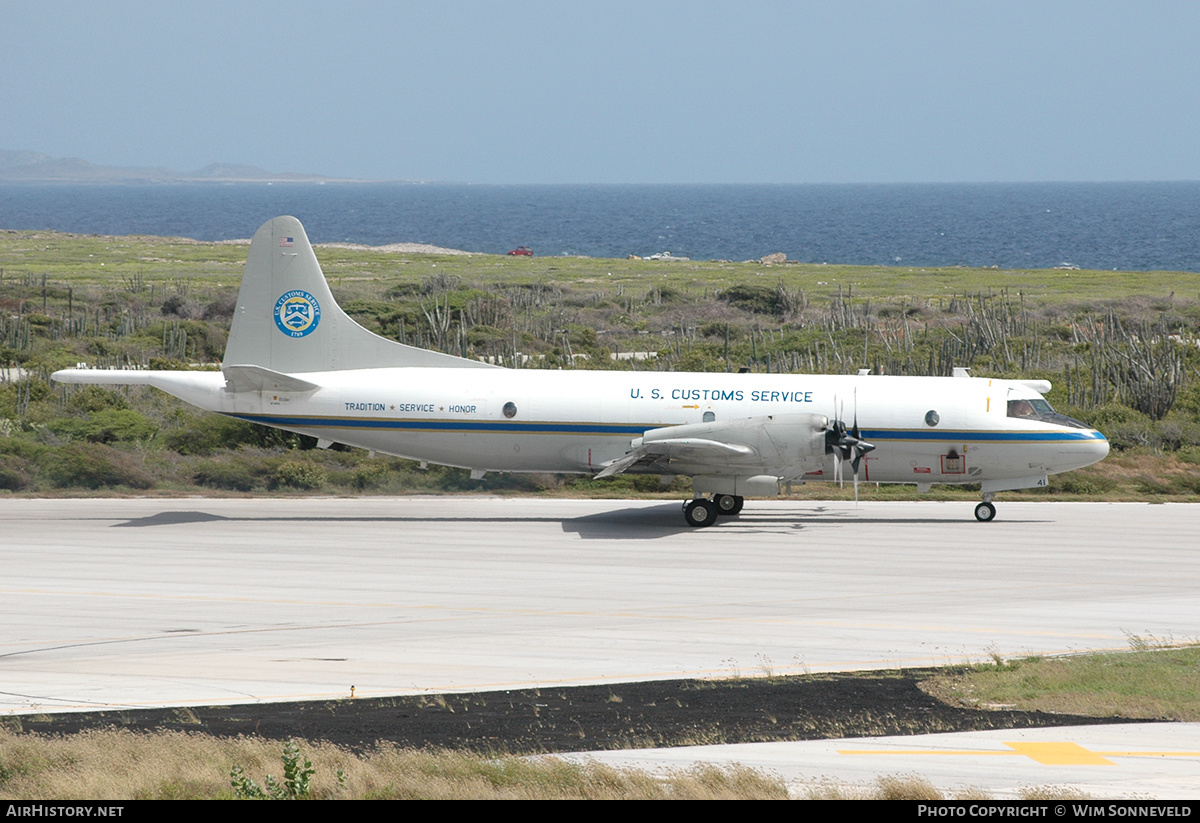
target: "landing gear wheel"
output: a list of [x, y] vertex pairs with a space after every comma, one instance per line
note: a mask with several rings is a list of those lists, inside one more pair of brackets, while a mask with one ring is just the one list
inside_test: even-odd
[[714, 499], [718, 513], [723, 516], [730, 516], [738, 514], [742, 510], [744, 503], [744, 497], [732, 495], [717, 495]]
[[687, 523], [694, 527], [704, 527], [712, 525], [716, 521], [718, 509], [716, 503], [703, 498], [696, 498], [686, 504], [684, 508], [684, 513]]
[[994, 519], [996, 512], [995, 506], [990, 502], [982, 502], [975, 507], [975, 516], [978, 521], [983, 522], [989, 522]]

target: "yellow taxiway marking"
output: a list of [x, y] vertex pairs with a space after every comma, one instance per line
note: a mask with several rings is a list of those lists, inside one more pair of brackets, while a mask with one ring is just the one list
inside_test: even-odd
[[838, 750], [838, 754], [853, 755], [927, 755], [950, 756], [1024, 756], [1044, 765], [1116, 765], [1109, 757], [1200, 757], [1200, 751], [1152, 752], [1122, 751], [1092, 751], [1072, 742], [1004, 742], [1012, 750]]

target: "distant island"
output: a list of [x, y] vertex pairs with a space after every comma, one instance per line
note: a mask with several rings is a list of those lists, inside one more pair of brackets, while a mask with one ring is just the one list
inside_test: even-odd
[[166, 183], [225, 182], [260, 183], [271, 182], [368, 182], [360, 180], [290, 172], [272, 172], [251, 165], [228, 163], [212, 163], [194, 171], [180, 172], [164, 168], [101, 166], [79, 158], [57, 158], [33, 151], [0, 150], [0, 182], [57, 183]]

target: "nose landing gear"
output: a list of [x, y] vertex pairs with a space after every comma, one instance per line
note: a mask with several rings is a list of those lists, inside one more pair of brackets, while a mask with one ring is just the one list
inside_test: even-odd
[[985, 493], [983, 501], [977, 505], [974, 512], [977, 520], [981, 522], [990, 522], [996, 517], [996, 508], [992, 501], [992, 495]]

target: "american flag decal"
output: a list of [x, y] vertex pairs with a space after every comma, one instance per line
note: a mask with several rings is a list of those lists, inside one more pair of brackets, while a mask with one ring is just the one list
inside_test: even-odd
[[281, 247], [292, 247], [294, 244], [294, 238], [291, 236], [280, 238], [279, 245]]

